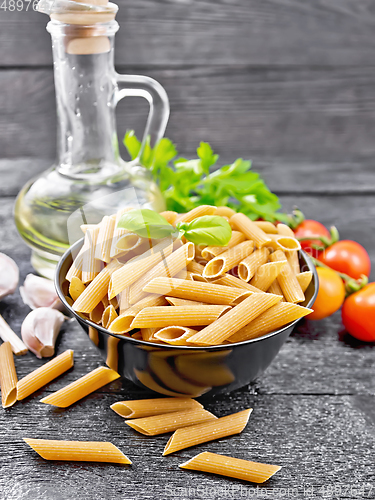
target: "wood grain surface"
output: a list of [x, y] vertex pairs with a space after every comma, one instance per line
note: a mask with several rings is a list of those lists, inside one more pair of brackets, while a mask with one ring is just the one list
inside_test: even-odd
[[[209, 411], [221, 416], [249, 407], [254, 407], [248, 426], [242, 434], [182, 451], [164, 459], [161, 455], [168, 436], [145, 437], [128, 428], [120, 417], [110, 410], [109, 405], [120, 400], [151, 396], [128, 381], [115, 381], [67, 409], [56, 409], [39, 403], [39, 399], [103, 364], [98, 351], [75, 322], [65, 324], [57, 344], [57, 354], [71, 347], [75, 352], [75, 365], [72, 370], [14, 407], [0, 411], [0, 453], [2, 468], [0, 478], [0, 498], [6, 500], [33, 499], [68, 500], [72, 498], [100, 500], [117, 497], [124, 500], [209, 499], [221, 500], [266, 497], [278, 500], [284, 498], [335, 498], [339, 499], [374, 498], [375, 406], [374, 346], [357, 341], [343, 331], [339, 312], [326, 320], [318, 322], [302, 321], [288, 340], [275, 360], [264, 374], [252, 384], [232, 393], [201, 401]], [[349, 165], [335, 179], [343, 178], [343, 185], [338, 184], [334, 195], [324, 191], [324, 183], [317, 182], [320, 192], [301, 195], [298, 168], [284, 165], [282, 178], [291, 181], [297, 174], [297, 182], [281, 183], [281, 198], [285, 211], [298, 204], [310, 218], [316, 218], [327, 225], [337, 224], [343, 238], [353, 238], [365, 245], [375, 263], [373, 240], [375, 228], [375, 212], [373, 197], [365, 183], [366, 177], [372, 179], [368, 166], [358, 166], [363, 185], [350, 195]], [[22, 441], [22, 437], [111, 441], [132, 459], [133, 465], [129, 467], [103, 464], [48, 462], [39, 457]], [[181, 471], [177, 466], [201, 451], [210, 451], [251, 460], [282, 465], [282, 470], [265, 484], [259, 486], [208, 474]], [[46, 159], [37, 162], [21, 159], [0, 162], [0, 175], [8, 175], [17, 168], [23, 175], [14, 176], [8, 195], [4, 187], [0, 204], [0, 250], [14, 257], [21, 268], [21, 284], [27, 273], [32, 272], [29, 262], [29, 251], [16, 232], [12, 217], [14, 194], [25, 179], [33, 173], [28, 165], [46, 166]], [[18, 334], [23, 319], [30, 309], [22, 303], [18, 291], [1, 302], [0, 312]], [[20, 378], [45, 362], [30, 354], [16, 358], [17, 371]], [[276, 184], [277, 164], [263, 166]], [[316, 165], [317, 172], [324, 172], [324, 165]], [[312, 183], [313, 177], [307, 168], [307, 177]], [[303, 184], [308, 193], [309, 184]]]

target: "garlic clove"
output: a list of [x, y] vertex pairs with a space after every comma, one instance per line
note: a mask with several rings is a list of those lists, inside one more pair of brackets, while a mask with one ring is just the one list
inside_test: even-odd
[[18, 284], [19, 280], [19, 270], [17, 265], [14, 260], [9, 257], [3, 253], [0, 253], [0, 300], [14, 292]]
[[66, 318], [60, 311], [47, 307], [39, 307], [28, 314], [24, 320], [21, 327], [21, 332], [22, 338], [27, 347], [39, 358], [53, 356], [55, 349], [55, 343], [61, 328], [61, 326]]
[[24, 282], [23, 286], [20, 287], [20, 292], [23, 302], [29, 306], [32, 309], [43, 307], [51, 307], [55, 309], [61, 308], [62, 304], [57, 295], [55, 290], [54, 283], [47, 279], [32, 274], [28, 274]]

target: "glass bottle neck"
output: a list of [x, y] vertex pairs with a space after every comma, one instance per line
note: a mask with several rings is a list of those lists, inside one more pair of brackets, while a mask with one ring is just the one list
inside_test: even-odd
[[116, 85], [114, 65], [114, 34], [107, 35], [105, 31], [98, 31], [98, 27], [86, 27], [66, 25], [65, 33], [61, 28], [56, 32], [51, 28], [53, 50], [58, 126], [57, 148], [58, 152], [57, 164], [60, 172], [68, 175], [88, 178], [95, 173], [96, 181], [98, 172], [105, 177], [112, 175], [119, 169], [118, 141], [116, 131], [115, 108], [116, 103], [115, 98]]

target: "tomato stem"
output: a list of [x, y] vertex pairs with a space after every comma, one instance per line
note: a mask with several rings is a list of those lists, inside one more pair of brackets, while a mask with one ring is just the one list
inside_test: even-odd
[[339, 233], [336, 227], [335, 226], [331, 226], [330, 231], [330, 235], [329, 237], [322, 235], [311, 235], [303, 237], [298, 238], [299, 242], [303, 241], [316, 240], [320, 241], [323, 244], [321, 245], [312, 244], [311, 247], [317, 250], [321, 251], [327, 248], [335, 243], [339, 241]]
[[368, 284], [368, 278], [366, 275], [362, 274], [360, 278], [356, 280], [348, 275], [334, 270], [320, 261], [310, 256], [311, 259], [316, 267], [320, 267], [330, 269], [337, 273], [344, 282], [346, 291], [346, 296], [347, 296], [358, 291], [364, 287]]

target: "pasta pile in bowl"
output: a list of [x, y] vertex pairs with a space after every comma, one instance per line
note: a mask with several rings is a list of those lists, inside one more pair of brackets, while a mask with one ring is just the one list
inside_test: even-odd
[[[107, 216], [98, 224], [81, 226], [85, 236], [63, 256], [58, 267], [56, 285], [60, 298], [75, 316], [105, 357], [107, 365], [129, 379], [159, 393], [171, 396], [194, 396], [231, 390], [249, 383], [265, 369], [276, 355], [297, 320], [309, 314], [317, 292], [317, 280], [314, 266], [303, 251], [289, 226], [262, 221], [253, 222], [246, 216], [227, 207], [201, 206], [185, 214], [170, 212], [148, 216], [157, 222], [138, 229], [134, 221], [141, 211], [126, 209], [112, 216]], [[211, 233], [204, 224], [215, 225]], [[229, 230], [228, 237], [224, 240], [223, 233]]]

